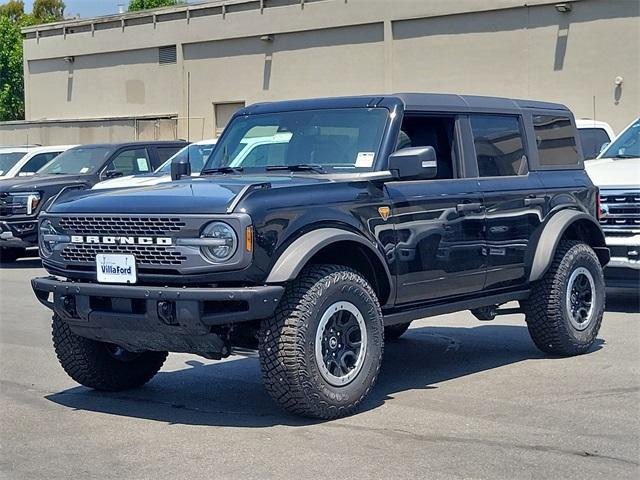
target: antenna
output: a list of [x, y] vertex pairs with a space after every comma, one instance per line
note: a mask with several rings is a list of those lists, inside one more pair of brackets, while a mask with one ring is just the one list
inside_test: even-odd
[[187, 149], [187, 161], [190, 165], [190, 107], [190, 99], [191, 101], [190, 92], [190, 70], [187, 75], [188, 76], [187, 83], [187, 144], [188, 142]]

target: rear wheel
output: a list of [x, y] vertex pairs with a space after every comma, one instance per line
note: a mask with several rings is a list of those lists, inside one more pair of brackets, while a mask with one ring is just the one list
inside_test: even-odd
[[112, 391], [117, 391], [135, 388], [147, 383], [161, 368], [167, 356], [167, 352], [130, 352], [117, 345], [96, 341], [79, 336], [73, 333], [67, 324], [54, 314], [52, 327], [54, 347], [60, 363], [67, 374], [78, 383], [97, 390]]
[[288, 288], [273, 317], [264, 321], [261, 326], [259, 351], [262, 370], [266, 388], [274, 400], [291, 412], [317, 418], [334, 418], [351, 414], [368, 394], [375, 383], [381, 364], [383, 349], [383, 331], [382, 316], [377, 297], [368, 282], [357, 272], [346, 267], [335, 265], [318, 265], [306, 268]]
[[533, 286], [530, 298], [523, 302], [528, 328], [533, 341], [539, 349], [547, 353], [568, 356], [584, 353], [593, 345], [602, 321], [605, 304], [605, 287], [602, 267], [593, 250], [582, 242], [565, 240], [560, 243], [551, 266], [543, 278]]

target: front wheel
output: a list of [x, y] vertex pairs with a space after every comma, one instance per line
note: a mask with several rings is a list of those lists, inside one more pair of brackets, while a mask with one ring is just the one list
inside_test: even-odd
[[291, 283], [273, 317], [262, 322], [259, 348], [260, 360], [266, 388], [274, 400], [291, 412], [311, 417], [327, 419], [348, 415], [354, 411], [374, 386], [380, 368], [383, 351], [383, 326], [381, 309], [375, 293], [367, 281], [357, 272], [346, 267], [335, 265], [316, 265], [303, 270], [298, 279]]
[[67, 374], [78, 383], [93, 389], [107, 391], [117, 391], [135, 388], [147, 383], [161, 368], [167, 356], [167, 352], [159, 352], [149, 351], [138, 353], [128, 351], [119, 346], [89, 339], [74, 334], [66, 323], [54, 314], [52, 326], [53, 340], [56, 353], [60, 363]]
[[565, 240], [560, 243], [551, 266], [542, 279], [533, 286], [530, 298], [523, 302], [528, 329], [534, 342], [539, 349], [550, 354], [569, 356], [585, 353], [593, 345], [601, 325], [605, 306], [605, 288], [603, 271], [599, 261], [593, 250], [582, 242]]

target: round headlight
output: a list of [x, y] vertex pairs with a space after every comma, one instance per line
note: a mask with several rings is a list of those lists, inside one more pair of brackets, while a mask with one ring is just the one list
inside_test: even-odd
[[231, 226], [223, 222], [212, 222], [205, 227], [202, 232], [201, 238], [207, 240], [211, 240], [210, 245], [202, 246], [201, 249], [202, 255], [211, 262], [218, 263], [229, 260], [236, 252], [238, 244], [238, 240], [237, 235]]
[[39, 230], [39, 246], [40, 254], [45, 257], [50, 257], [53, 253], [53, 249], [56, 242], [45, 238], [45, 236], [58, 235], [52, 224], [50, 220], [46, 219], [40, 223]]

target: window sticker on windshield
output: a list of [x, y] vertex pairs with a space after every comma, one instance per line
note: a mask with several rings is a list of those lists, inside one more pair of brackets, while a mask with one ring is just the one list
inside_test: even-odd
[[83, 174], [88, 172], [89, 171], [89, 167], [82, 167], [84, 168], [80, 169], [80, 174]]
[[137, 158], [137, 163], [139, 172], [140, 171], [148, 171], [148, 167], [147, 160], [146, 158]]
[[373, 166], [375, 154], [374, 152], [358, 152], [356, 160], [355, 167], [369, 168]]

